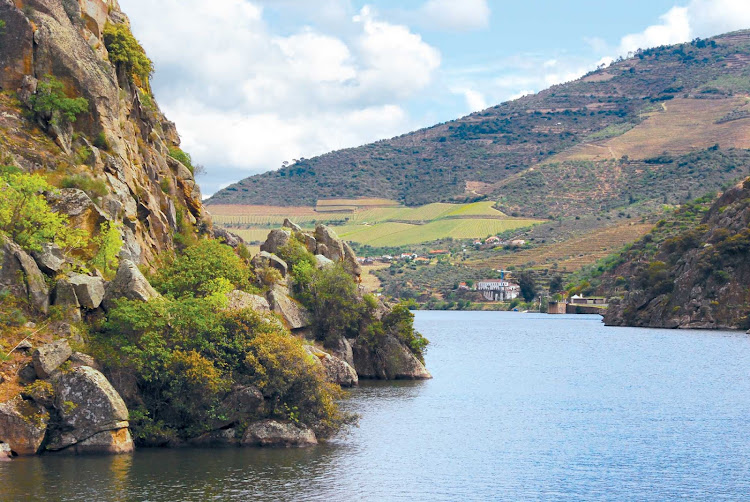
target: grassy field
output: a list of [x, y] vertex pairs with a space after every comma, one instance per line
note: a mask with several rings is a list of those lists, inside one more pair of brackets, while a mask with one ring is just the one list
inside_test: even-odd
[[495, 268], [502, 268], [515, 267], [548, 268], [555, 264], [559, 270], [573, 272], [593, 263], [617, 251], [626, 245], [640, 238], [654, 227], [650, 224], [623, 224], [599, 230], [569, 239], [561, 243], [550, 244], [510, 254], [501, 255], [491, 259], [466, 263], [470, 266], [478, 268], [490, 267]]
[[[249, 242], [262, 242], [266, 237], [270, 228], [280, 226], [285, 218], [310, 229], [317, 223], [326, 223], [332, 226], [342, 238], [354, 242], [376, 246], [403, 246], [424, 243], [444, 238], [465, 239], [483, 238], [509, 230], [519, 229], [537, 224], [542, 220], [511, 218], [493, 207], [494, 202], [490, 201], [462, 204], [435, 203], [417, 207], [393, 206], [394, 202], [383, 199], [333, 199], [320, 202], [316, 208], [300, 207], [213, 205], [208, 207], [215, 223], [227, 227]], [[349, 208], [345, 211], [340, 211], [335, 208]]]
[[[212, 205], [207, 207], [215, 223], [230, 229], [248, 242], [257, 243], [264, 241], [270, 228], [279, 227], [286, 217], [303, 227], [312, 228], [317, 222], [331, 225], [341, 237], [349, 241], [376, 246], [404, 246], [419, 244], [449, 237], [455, 239], [472, 239], [483, 238], [503, 232], [535, 225], [542, 221], [522, 218], [511, 218], [494, 208], [494, 202], [486, 201], [463, 204], [434, 203], [416, 207], [393, 206], [394, 202], [384, 199], [331, 199], [320, 202], [316, 208], [298, 207]], [[345, 211], [333, 210], [344, 207], [349, 208]]]

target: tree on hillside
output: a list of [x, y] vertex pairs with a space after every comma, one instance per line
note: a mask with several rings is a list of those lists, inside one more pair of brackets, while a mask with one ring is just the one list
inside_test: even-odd
[[527, 303], [534, 300], [537, 294], [537, 286], [534, 273], [528, 270], [523, 272], [519, 276], [519, 283], [521, 295]]
[[563, 279], [561, 275], [556, 275], [551, 279], [549, 289], [549, 293], [555, 293], [564, 290], [564, 284]]

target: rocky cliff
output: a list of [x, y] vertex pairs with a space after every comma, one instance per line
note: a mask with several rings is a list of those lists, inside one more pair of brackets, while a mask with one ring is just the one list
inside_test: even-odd
[[[67, 180], [60, 209], [76, 218], [77, 223], [95, 234], [103, 221], [122, 222], [122, 237], [125, 243], [123, 256], [137, 264], [152, 264], [157, 254], [173, 249], [175, 233], [210, 229], [210, 221], [203, 208], [199, 189], [188, 166], [175, 159], [181, 141], [174, 124], [161, 113], [150, 94], [148, 79], [151, 70], [150, 63], [129, 34], [129, 21], [115, 0], [0, 0], [0, 18], [3, 22], [0, 40], [0, 165], [15, 164], [27, 172], [42, 172], [59, 182]], [[71, 120], [58, 117], [55, 110], [40, 105], [39, 90], [50, 82], [59, 82], [66, 99], [86, 99], [85, 109]], [[107, 40], [117, 54], [109, 54]]]
[[325, 226], [307, 234], [296, 226], [272, 231], [260, 254], [251, 256], [241, 239], [225, 231], [213, 229], [193, 176], [190, 156], [181, 150], [176, 127], [162, 115], [150, 92], [149, 79], [153, 68], [115, 0], [0, 0], [0, 293], [0, 461], [9, 455], [107, 453], [128, 453], [137, 445], [185, 445], [308, 446], [334, 433], [350, 419], [335, 406], [340, 387], [357, 385], [359, 378], [430, 378], [420, 358], [426, 341], [413, 330], [411, 313], [366, 296], [357, 285], [360, 269], [352, 249]]
[[[659, 239], [667, 222], [661, 221], [653, 232], [637, 243], [623, 255], [621, 264], [608, 273], [601, 292], [616, 294], [604, 318], [607, 325], [678, 328], [727, 329], [748, 329], [750, 325], [750, 190], [750, 178], [742, 183], [728, 190], [713, 203], [699, 222], [686, 224], [686, 218], [677, 221], [680, 232]], [[693, 215], [697, 206], [691, 204], [683, 213]]]

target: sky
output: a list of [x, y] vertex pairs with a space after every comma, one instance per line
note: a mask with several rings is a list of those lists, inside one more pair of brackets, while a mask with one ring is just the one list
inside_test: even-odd
[[183, 147], [207, 172], [198, 178], [205, 196], [247, 176], [279, 168], [285, 162], [384, 139], [449, 120], [577, 78], [600, 65], [636, 49], [683, 42], [750, 27], [750, 0], [524, 0], [210, 0], [120, 0], [121, 9], [130, 17], [133, 30], [156, 66], [152, 87], [162, 110], [177, 124]]

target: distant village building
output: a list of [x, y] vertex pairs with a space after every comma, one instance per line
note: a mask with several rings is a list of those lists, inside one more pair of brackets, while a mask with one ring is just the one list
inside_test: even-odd
[[482, 292], [484, 298], [490, 301], [509, 301], [517, 298], [520, 294], [520, 286], [505, 279], [492, 279], [479, 281], [475, 285], [475, 290]]
[[466, 282], [461, 282], [460, 284], [459, 282], [458, 289], [461, 290], [468, 290], [470, 289]]
[[583, 297], [579, 295], [575, 295], [570, 299], [570, 303], [578, 305], [606, 305], [608, 301], [604, 298], [589, 298]]
[[485, 240], [485, 244], [498, 244], [502, 241], [501, 240], [500, 238], [496, 236], [492, 236]]
[[521, 239], [514, 239], [516, 240], [511, 240], [509, 244], [514, 247], [521, 247], [525, 245], [526, 243], [526, 241]]

